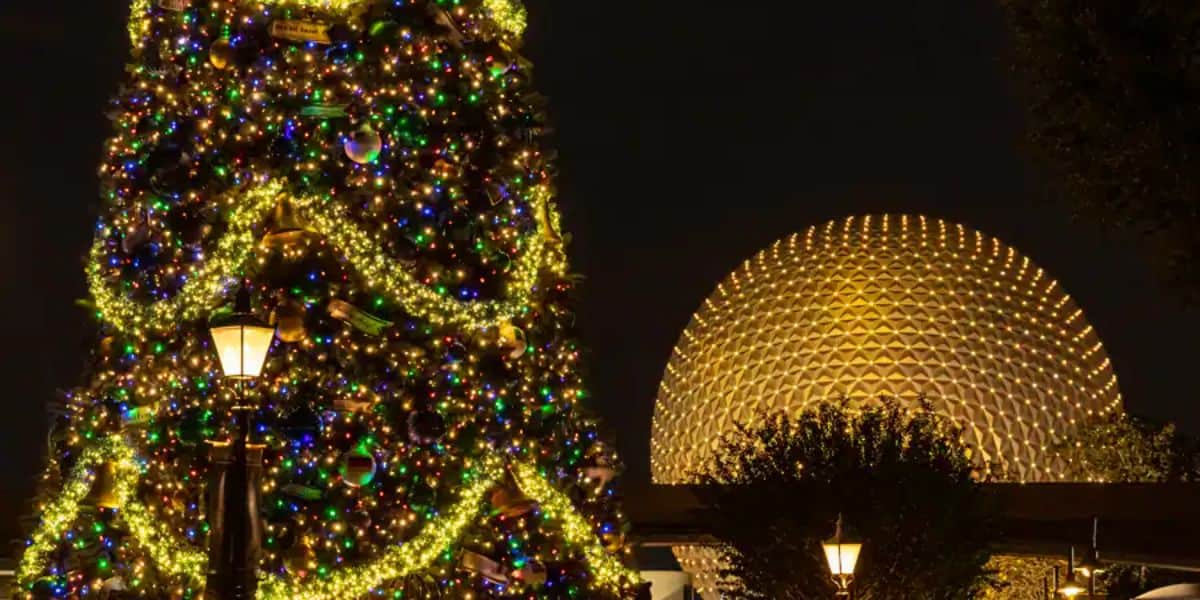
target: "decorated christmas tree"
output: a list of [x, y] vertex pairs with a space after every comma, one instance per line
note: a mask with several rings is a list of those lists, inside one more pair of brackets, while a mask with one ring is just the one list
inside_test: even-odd
[[[257, 505], [249, 508], [257, 597], [274, 599], [431, 598], [620, 598], [637, 594], [635, 577], [625, 566], [624, 524], [613, 488], [617, 459], [580, 406], [587, 397], [571, 308], [574, 283], [565, 263], [540, 100], [530, 83], [530, 66], [517, 52], [526, 17], [518, 0], [131, 0], [131, 59], [110, 110], [113, 135], [104, 145], [99, 218], [86, 270], [99, 335], [83, 384], [63, 399], [18, 575], [19, 592], [27, 597], [176, 598], [220, 597], [206, 587], [215, 532], [226, 528], [212, 507], [248, 502], [246, 497], [213, 498], [219, 480], [236, 475], [231, 456], [244, 458]], [[270, 328], [256, 339], [256, 320]]]

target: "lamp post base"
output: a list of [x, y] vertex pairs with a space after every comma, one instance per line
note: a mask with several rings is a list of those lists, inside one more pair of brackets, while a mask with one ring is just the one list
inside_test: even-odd
[[209, 482], [208, 514], [210, 522], [209, 541], [209, 564], [204, 595], [204, 600], [250, 600], [254, 598], [257, 585], [256, 573], [262, 537], [262, 523], [259, 517], [260, 507], [259, 493], [261, 480], [263, 446], [247, 444], [249, 411], [241, 411], [238, 436], [234, 442], [213, 442], [210, 447], [213, 464]]

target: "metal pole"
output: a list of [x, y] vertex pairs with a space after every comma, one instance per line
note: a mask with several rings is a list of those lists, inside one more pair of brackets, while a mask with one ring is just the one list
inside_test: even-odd
[[248, 466], [247, 453], [250, 413], [244, 402], [244, 383], [239, 380], [239, 406], [234, 410], [239, 414], [237, 436], [234, 449], [234, 470], [231, 483], [231, 498], [236, 501], [227, 503], [229, 528], [228, 532], [232, 545], [229, 555], [232, 564], [230, 569], [231, 581], [230, 597], [234, 600], [250, 600], [254, 594], [255, 580], [252, 566], [248, 563], [252, 553], [247, 546], [249, 529], [246, 500], [251, 492], [248, 485], [247, 476]]
[[[238, 405], [233, 408], [235, 422], [232, 443], [224, 452], [224, 458], [217, 458], [213, 468], [219, 471], [210, 483], [211, 506], [214, 528], [210, 535], [218, 536], [210, 546], [210, 570], [204, 598], [211, 600], [251, 600], [255, 596], [257, 582], [255, 574], [261, 528], [254, 523], [258, 513], [257, 480], [258, 465], [252, 468], [249, 458], [249, 443], [251, 408], [245, 405], [243, 382], [238, 380]], [[261, 460], [261, 453], [256, 446], [255, 461]]]

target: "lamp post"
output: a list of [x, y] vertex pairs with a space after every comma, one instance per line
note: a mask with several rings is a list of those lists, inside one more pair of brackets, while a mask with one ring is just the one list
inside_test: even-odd
[[1091, 544], [1087, 553], [1079, 563], [1077, 569], [1087, 581], [1088, 593], [1089, 598], [1095, 597], [1096, 592], [1095, 587], [1096, 575], [1105, 570], [1103, 563], [1101, 562], [1098, 547], [1098, 532], [1099, 518], [1093, 516]]
[[209, 562], [205, 593], [206, 600], [249, 600], [254, 597], [257, 583], [255, 573], [262, 533], [259, 511], [259, 489], [263, 447], [249, 444], [249, 422], [254, 408], [245, 403], [243, 383], [260, 376], [275, 332], [251, 313], [249, 291], [244, 287], [238, 291], [233, 312], [214, 318], [209, 325], [224, 377], [237, 383], [237, 404], [233, 409], [237, 426], [232, 442], [212, 442], [213, 467], [210, 474], [208, 515], [210, 520]]
[[848, 538], [843, 534], [843, 519], [839, 513], [836, 526], [834, 537], [824, 542], [823, 547], [830, 571], [834, 581], [838, 588], [836, 596], [848, 598], [852, 597], [850, 586], [862, 547], [862, 543]]
[[1061, 586], [1057, 587], [1056, 592], [1060, 595], [1066, 598], [1074, 598], [1082, 593], [1086, 590], [1077, 582], [1076, 577], [1075, 559], [1074, 546], [1069, 549], [1068, 564], [1064, 580]]

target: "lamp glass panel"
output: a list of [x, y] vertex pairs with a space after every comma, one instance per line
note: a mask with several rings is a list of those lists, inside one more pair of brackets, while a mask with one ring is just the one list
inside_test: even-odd
[[242, 325], [233, 325], [221, 327], [213, 327], [211, 331], [225, 377], [235, 378], [254, 378], [260, 375], [274, 336], [274, 329], [267, 327], [261, 327]]
[[832, 574], [836, 576], [853, 575], [861, 549], [862, 545], [858, 543], [827, 543], [823, 545], [826, 557]]

